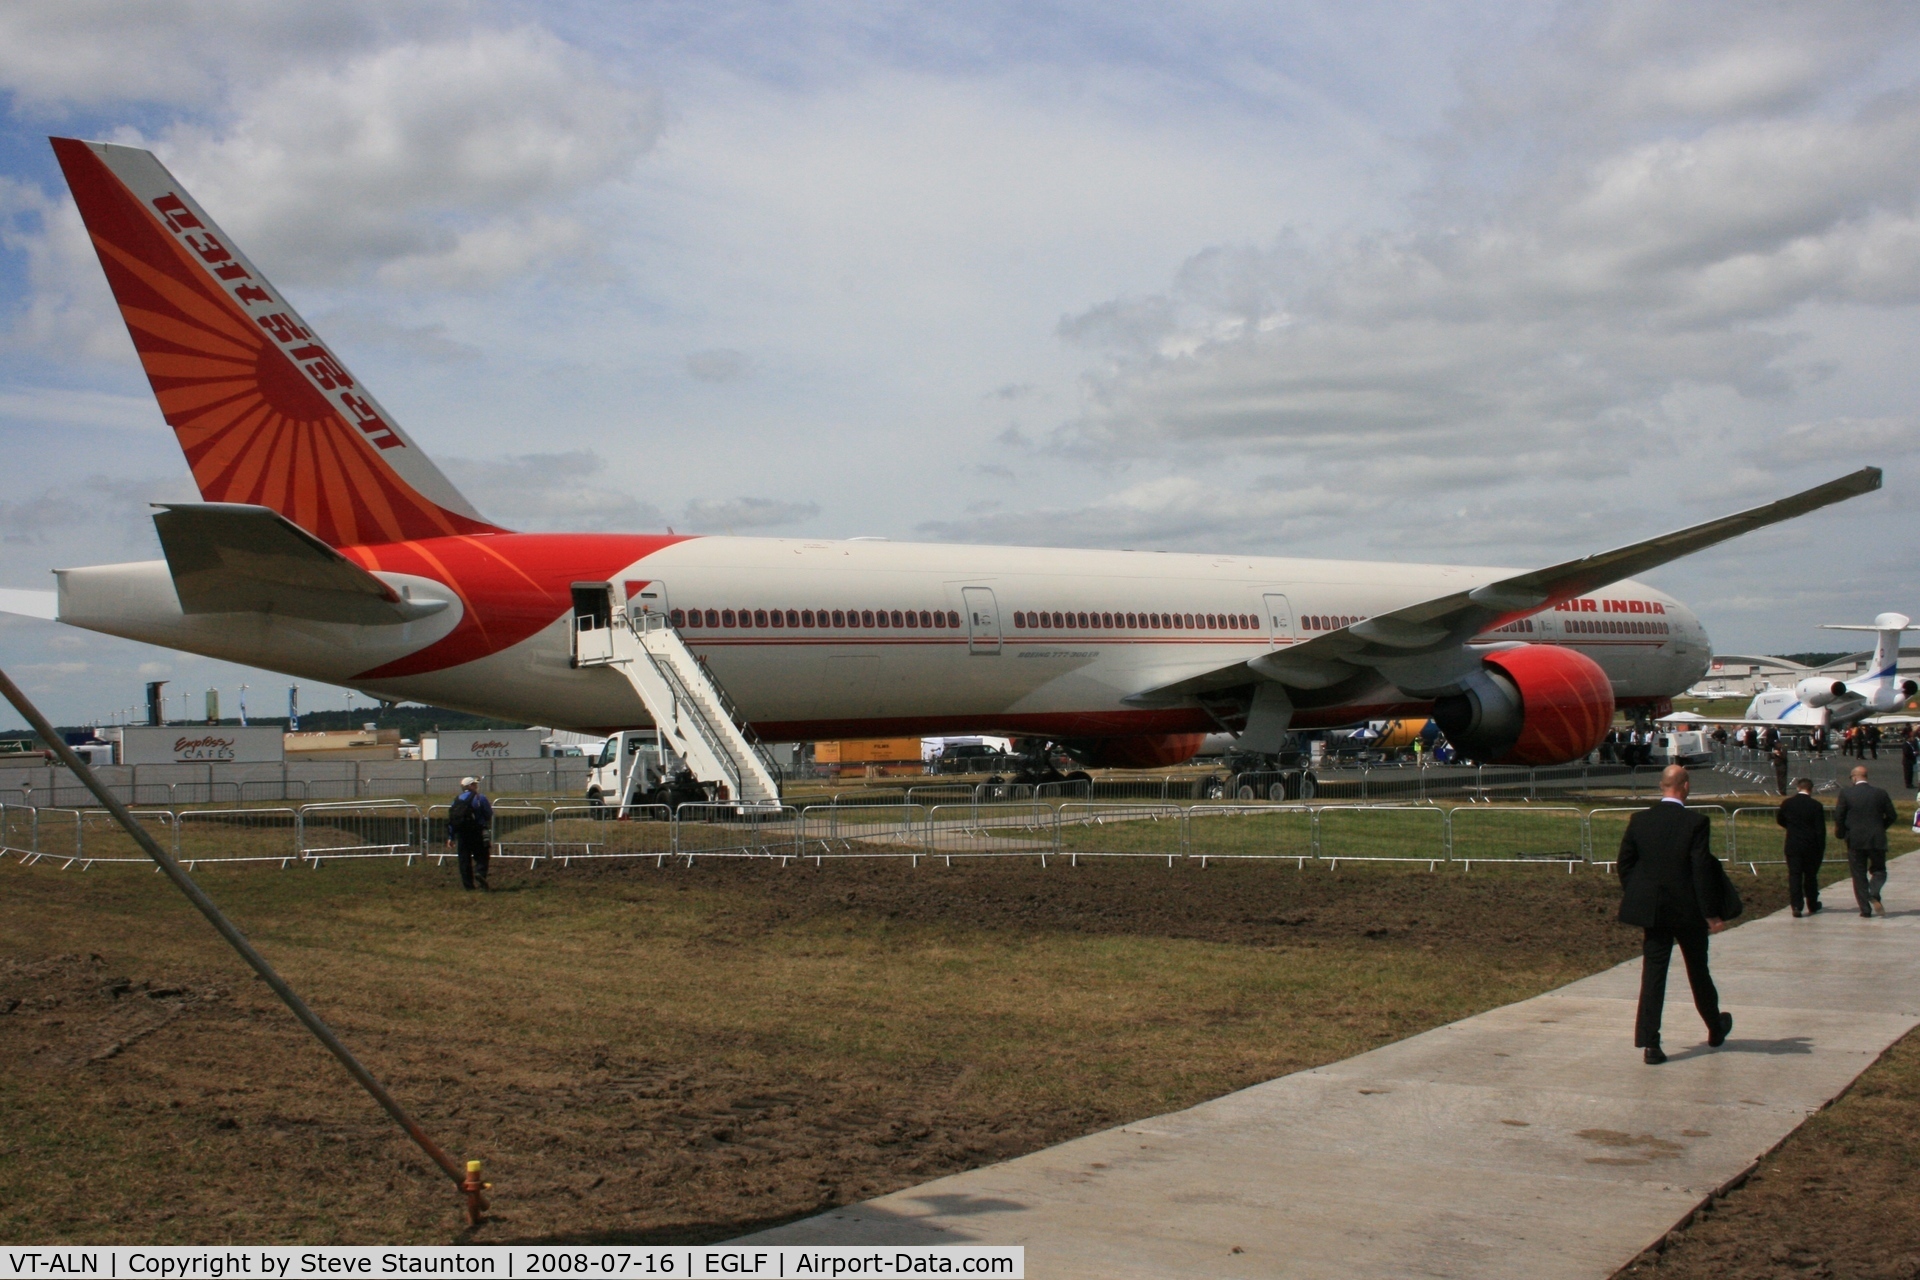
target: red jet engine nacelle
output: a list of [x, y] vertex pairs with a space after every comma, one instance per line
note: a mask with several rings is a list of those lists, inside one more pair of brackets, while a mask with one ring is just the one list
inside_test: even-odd
[[1611, 725], [1616, 709], [1611, 684], [1604, 670], [1590, 658], [1571, 650], [1545, 645], [1524, 645], [1487, 654], [1482, 669], [1469, 678], [1462, 692], [1435, 699], [1434, 716], [1450, 743], [1471, 757], [1490, 763], [1537, 766], [1576, 762], [1597, 747]]

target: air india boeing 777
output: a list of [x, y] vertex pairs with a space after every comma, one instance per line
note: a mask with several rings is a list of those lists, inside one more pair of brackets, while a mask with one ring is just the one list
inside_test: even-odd
[[[721, 689], [728, 716], [766, 741], [869, 735], [988, 733], [1048, 738], [1095, 766], [1163, 766], [1191, 757], [1205, 733], [1228, 730], [1249, 750], [1278, 750], [1289, 730], [1431, 714], [1461, 751], [1479, 760], [1545, 764], [1579, 759], [1605, 735], [1618, 707], [1658, 710], [1707, 671], [1711, 645], [1698, 617], [1673, 597], [1629, 577], [1737, 535], [1880, 487], [1872, 467], [1774, 503], [1610, 551], [1535, 570], [1281, 558], [720, 536], [513, 533], [483, 517], [152, 153], [121, 146], [55, 138], [52, 143], [165, 419], [178, 435], [204, 503], [167, 505], [155, 516], [165, 560], [61, 570], [43, 613], [71, 625], [402, 699], [596, 732], [645, 727], [696, 703], [700, 673]], [[698, 672], [675, 673], [630, 645], [583, 656], [582, 638], [620, 629], [662, 638]]]

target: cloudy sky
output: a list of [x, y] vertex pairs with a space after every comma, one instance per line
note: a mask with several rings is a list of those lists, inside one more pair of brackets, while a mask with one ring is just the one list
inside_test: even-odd
[[[1722, 652], [1830, 647], [1815, 623], [1913, 612], [1920, 415], [1920, 8], [1908, 3], [1503, 3], [1017, 4], [485, 3], [13, 0], [0, 16], [0, 587], [42, 587], [54, 566], [157, 556], [146, 502], [193, 495], [44, 142], [49, 132], [126, 141], [155, 149], [490, 517], [519, 528], [699, 530], [1541, 564], [1752, 504], [1869, 463], [1887, 468], [1885, 492], [1648, 575], [1699, 608]], [[145, 678], [278, 704], [286, 679], [21, 620], [0, 620], [3, 662], [64, 721], [135, 704]], [[342, 705], [341, 693], [310, 688], [305, 705]]]

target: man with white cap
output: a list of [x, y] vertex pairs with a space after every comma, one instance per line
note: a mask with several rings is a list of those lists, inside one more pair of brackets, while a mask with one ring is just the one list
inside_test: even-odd
[[493, 814], [490, 802], [482, 792], [477, 777], [462, 778], [461, 789], [449, 808], [447, 847], [456, 849], [458, 866], [463, 888], [470, 891], [476, 887], [483, 891], [489, 890], [490, 831]]

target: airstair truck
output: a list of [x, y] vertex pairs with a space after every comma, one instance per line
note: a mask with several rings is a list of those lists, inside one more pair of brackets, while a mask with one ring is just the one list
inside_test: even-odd
[[[682, 640], [670, 617], [661, 583], [640, 584], [639, 598], [629, 600], [613, 583], [573, 583], [572, 664], [577, 668], [608, 665], [627, 680], [654, 722], [654, 730], [617, 732], [603, 750], [590, 784], [589, 799], [623, 806], [639, 803], [685, 804], [711, 801], [751, 810], [780, 805], [778, 769], [730, 698]], [[649, 778], [646, 748], [651, 743], [657, 780]]]

